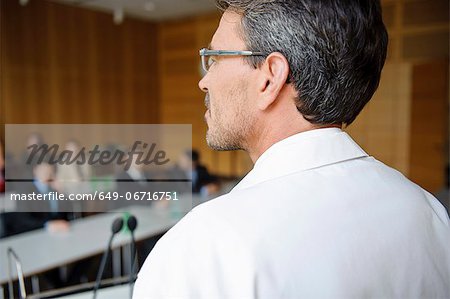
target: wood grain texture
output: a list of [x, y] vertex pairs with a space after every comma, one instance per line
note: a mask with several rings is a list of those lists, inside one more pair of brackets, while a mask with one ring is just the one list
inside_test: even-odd
[[[447, 129], [448, 123], [448, 107], [446, 101], [448, 94], [448, 82], [449, 78], [448, 73], [448, 63], [437, 61], [433, 63], [426, 63], [414, 66], [413, 71], [411, 115], [412, 120], [410, 128], [410, 140], [411, 144], [410, 165], [410, 176], [413, 181], [418, 182], [425, 188], [434, 192], [440, 189], [444, 183], [444, 170], [442, 166], [447, 162], [445, 155], [447, 146], [445, 138], [448, 133]], [[428, 79], [433, 77], [433, 81]]]
[[155, 123], [159, 121], [158, 91], [157, 34], [156, 24], [127, 18], [121, 26], [114, 25], [111, 15], [46, 1], [31, 1], [23, 8], [16, 0], [3, 0], [1, 4], [1, 38], [2, 72], [1, 83], [2, 115], [4, 123]]

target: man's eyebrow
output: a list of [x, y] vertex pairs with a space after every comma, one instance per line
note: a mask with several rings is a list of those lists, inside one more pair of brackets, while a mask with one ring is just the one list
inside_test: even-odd
[[208, 45], [208, 49], [210, 50], [214, 50], [214, 48], [210, 42]]

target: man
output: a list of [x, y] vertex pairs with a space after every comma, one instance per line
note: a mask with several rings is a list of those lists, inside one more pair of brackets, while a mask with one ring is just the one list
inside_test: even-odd
[[200, 51], [207, 73], [198, 84], [206, 94], [207, 141], [210, 147], [219, 150], [245, 149], [255, 163], [249, 174], [229, 193], [195, 208], [160, 240], [145, 262], [136, 282], [133, 298], [448, 298], [450, 294], [450, 231], [448, 215], [435, 198], [399, 173], [369, 156], [340, 128], [352, 122], [376, 90], [386, 55], [387, 34], [382, 21], [379, 0], [313, 0], [269, 1], [228, 0], [217, 2], [224, 12], [209, 49]]
[[152, 190], [151, 186], [149, 182], [150, 176], [146, 172], [144, 168], [145, 164], [141, 163], [137, 163], [138, 155], [131, 155], [132, 162], [128, 170], [121, 169], [116, 176], [117, 187], [116, 190], [120, 194], [125, 198], [127, 193], [131, 193], [131, 199], [135, 193], [145, 192], [149, 192]]
[[[66, 194], [76, 194], [89, 193], [91, 192], [90, 185], [91, 169], [89, 164], [83, 162], [81, 158], [78, 158], [77, 161], [67, 164], [58, 164], [57, 169], [56, 178], [60, 185], [62, 190]], [[66, 142], [65, 146], [65, 150], [74, 154], [72, 155], [74, 156], [81, 151], [82, 147], [78, 141], [74, 139], [71, 139]]]
[[[20, 203], [26, 204], [26, 208], [32, 211], [20, 212], [10, 212], [4, 214], [5, 230], [5, 236], [10, 236], [45, 227], [49, 232], [66, 232], [70, 226], [69, 221], [71, 217], [70, 213], [60, 211], [60, 204], [64, 203], [54, 200], [48, 201], [25, 201]], [[58, 184], [55, 180], [55, 166], [45, 162], [43, 162], [32, 166], [33, 180], [30, 182], [21, 182], [17, 187], [16, 193], [21, 194], [40, 194], [44, 195], [59, 190]]]
[[173, 169], [169, 171], [170, 177], [177, 178], [190, 179], [192, 183], [191, 188], [192, 193], [199, 194], [206, 196], [216, 193], [219, 189], [218, 179], [214, 175], [210, 174], [207, 168], [201, 164], [199, 151], [195, 150], [185, 150], [180, 156], [178, 162]]

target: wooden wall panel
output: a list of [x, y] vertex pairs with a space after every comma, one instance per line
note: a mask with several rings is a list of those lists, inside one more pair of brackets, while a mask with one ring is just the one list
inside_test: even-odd
[[448, 30], [444, 31], [439, 31], [422, 33], [409, 35], [405, 35], [403, 42], [403, 55], [404, 59], [419, 59], [440, 58], [444, 58], [448, 57], [449, 49], [449, 34]]
[[[411, 179], [417, 182], [429, 190], [434, 191], [441, 189], [444, 184], [444, 170], [443, 166], [447, 161], [444, 154], [448, 145], [448, 139], [446, 140], [448, 121], [448, 108], [447, 104], [448, 90], [448, 63], [443, 63], [438, 61], [433, 63], [426, 63], [419, 65], [415, 65], [413, 69], [413, 83], [411, 116], [412, 120], [410, 128], [411, 134], [411, 147], [410, 162], [411, 168], [410, 175]], [[433, 81], [428, 79], [433, 77]]]
[[30, 1], [24, 8], [15, 0], [1, 0], [1, 94], [3, 123], [157, 123], [159, 119], [159, 108], [158, 103], [159, 93], [157, 47], [157, 27], [154, 23], [127, 18], [122, 25], [115, 25], [110, 14], [103, 13], [47, 1]]
[[387, 27], [391, 28], [391, 27], [395, 26], [396, 14], [396, 7], [394, 3], [389, 3], [385, 5], [384, 5], [382, 9], [383, 15], [383, 20], [386, 26]]
[[448, 22], [449, 14], [449, 0], [413, 0], [415, 1], [405, 2], [404, 5], [404, 13], [403, 24], [407, 26], [410, 25], [427, 25], [431, 23], [437, 23]]
[[346, 129], [350, 134], [369, 154], [374, 156], [379, 160], [407, 174], [409, 170], [409, 129], [410, 113], [409, 108], [411, 73], [411, 67], [405, 63], [387, 63], [384, 68], [379, 88], [372, 99], [366, 106], [353, 124]]
[[388, 26], [389, 39], [388, 59], [383, 72], [379, 89], [353, 125], [347, 129], [368, 152], [387, 164], [396, 168], [431, 192], [435, 192], [443, 187], [445, 166], [448, 161], [449, 136], [448, 117], [448, 92], [449, 86], [448, 75], [442, 70], [448, 70], [449, 44], [449, 20], [448, 9], [449, 5], [447, 0], [387, 0], [382, 2]]

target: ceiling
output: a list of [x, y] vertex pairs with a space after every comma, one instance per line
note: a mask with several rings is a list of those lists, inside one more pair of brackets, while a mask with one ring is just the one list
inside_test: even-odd
[[159, 21], [195, 15], [216, 10], [214, 0], [50, 0], [74, 6], [111, 13], [113, 19], [113, 16], [116, 23], [121, 23], [121, 19], [128, 17], [144, 19], [154, 21]]

